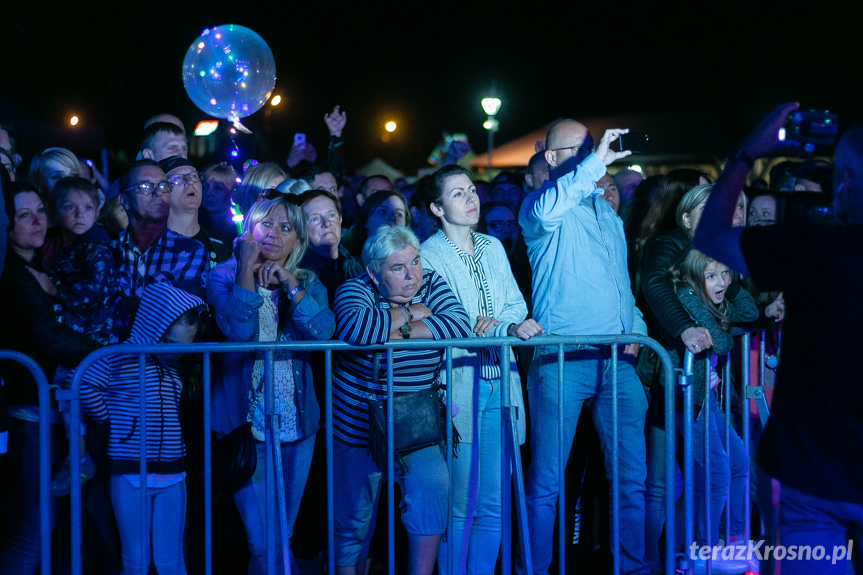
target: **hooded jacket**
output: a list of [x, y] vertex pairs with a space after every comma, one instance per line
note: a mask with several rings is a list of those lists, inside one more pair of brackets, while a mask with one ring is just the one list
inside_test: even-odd
[[[139, 447], [141, 442], [139, 363], [138, 356], [117, 354], [100, 359], [89, 368], [82, 378], [80, 391], [82, 407], [95, 421], [110, 423], [110, 438], [108, 452], [111, 472], [115, 474], [134, 474], [139, 472]], [[173, 474], [184, 471], [185, 448], [179, 418], [179, 405], [183, 384], [179, 372], [175, 367], [161, 364], [153, 355], [146, 355], [143, 378], [146, 391], [146, 417], [147, 469], [149, 473]], [[188, 310], [206, 305], [202, 299], [165, 283], [155, 283], [144, 288], [140, 305], [134, 321], [131, 334], [124, 344], [156, 344], [176, 320]]]

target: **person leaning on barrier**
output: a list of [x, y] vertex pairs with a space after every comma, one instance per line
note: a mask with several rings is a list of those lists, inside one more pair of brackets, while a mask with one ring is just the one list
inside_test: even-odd
[[[183, 548], [186, 513], [185, 457], [186, 449], [180, 422], [180, 399], [184, 385], [178, 363], [181, 356], [162, 354], [147, 355], [142, 375], [137, 356], [117, 354], [99, 359], [88, 368], [81, 380], [81, 407], [94, 421], [108, 425], [110, 429], [108, 453], [111, 501], [120, 534], [124, 573], [128, 575], [146, 575], [151, 559], [158, 573], [186, 574]], [[130, 337], [123, 344], [192, 343], [197, 335], [206, 306], [204, 300], [162, 281], [145, 287]], [[142, 489], [139, 464], [141, 443], [146, 443], [147, 474], [146, 481], [146, 531], [141, 532], [140, 498]], [[145, 386], [147, 419], [143, 438], [139, 404], [141, 377]], [[141, 556], [142, 539], [146, 540], [144, 556]]]
[[[436, 271], [423, 269], [420, 257], [420, 245], [412, 231], [406, 227], [382, 226], [366, 242], [363, 249], [364, 274], [345, 283], [337, 290], [335, 308], [338, 338], [355, 345], [379, 344], [400, 339], [442, 339], [467, 337], [472, 331], [466, 312], [442, 277]], [[369, 399], [386, 399], [387, 352], [357, 351], [338, 353], [333, 372], [334, 455], [333, 459], [336, 563], [338, 574], [349, 575], [364, 572], [365, 562], [375, 525], [377, 505], [383, 473], [369, 455]], [[397, 466], [396, 479], [402, 490], [402, 520], [409, 535], [409, 572], [424, 575], [432, 573], [438, 547], [447, 522], [449, 490], [449, 475], [444, 454], [438, 446], [430, 446], [404, 456], [406, 471]], [[444, 378], [439, 374], [443, 350], [402, 349], [393, 351], [393, 392], [414, 392], [429, 388]], [[379, 370], [375, 375], [376, 357], [379, 356]]]
[[[313, 273], [298, 267], [308, 244], [306, 221], [297, 196], [282, 194], [276, 190], [265, 190], [251, 207], [244, 221], [244, 233], [237, 239], [234, 258], [217, 266], [208, 278], [207, 294], [218, 325], [230, 341], [273, 341], [328, 340], [335, 330], [335, 318], [327, 303], [326, 289]], [[236, 492], [234, 498], [243, 521], [251, 554], [249, 573], [266, 573], [265, 406], [265, 367], [262, 355], [232, 354], [226, 358], [222, 383], [214, 389], [214, 427], [218, 433], [227, 433], [250, 420], [257, 449], [258, 465], [251, 479]], [[308, 353], [278, 350], [274, 353], [273, 376], [285, 495], [287, 520], [286, 538], [290, 539], [311, 464], [316, 432], [320, 425], [320, 409], [314, 390]], [[291, 553], [291, 572], [298, 572]]]
[[[736, 198], [755, 159], [786, 149], [790, 145], [777, 135], [798, 103], [783, 104], [764, 118], [731, 158], [717, 181], [695, 240], [695, 247], [753, 279], [761, 290], [782, 290], [788, 308], [783, 327], [783, 356], [778, 371], [771, 413], [755, 458], [767, 473], [780, 481], [779, 541], [786, 547], [793, 545], [824, 546], [828, 552], [846, 548], [849, 539], [863, 530], [863, 401], [859, 364], [848, 356], [863, 347], [859, 318], [863, 316], [863, 300], [854, 288], [863, 284], [860, 250], [863, 246], [863, 127], [851, 127], [840, 139], [834, 154], [833, 209], [836, 224], [786, 223], [765, 227], [733, 228], [730, 224]], [[798, 559], [782, 561], [782, 575], [846, 573], [847, 565], [842, 561]], [[862, 554], [853, 553], [854, 568], [859, 572], [863, 567]]]
[[[501, 361], [499, 347], [475, 350], [453, 349], [452, 394], [459, 409], [454, 421], [460, 432], [464, 456], [453, 460], [453, 553], [458, 573], [494, 573], [501, 542]], [[475, 336], [516, 336], [524, 340], [543, 333], [543, 328], [532, 319], [526, 319], [527, 307], [514, 278], [502, 244], [494, 237], [473, 232], [471, 226], [478, 222], [480, 211], [479, 201], [468, 171], [460, 166], [444, 166], [433, 175], [433, 185], [424, 188], [423, 199], [429, 211], [438, 221], [440, 229], [421, 245], [424, 267], [435, 270], [444, 278], [459, 300], [476, 320], [473, 330]], [[519, 445], [526, 440], [524, 405], [519, 375], [514, 354], [510, 350], [510, 403], [516, 410]], [[438, 571], [442, 574], [448, 572], [446, 548], [442, 546], [438, 554]], [[468, 517], [469, 509], [476, 512]]]
[[[604, 191], [594, 185], [606, 172], [606, 165], [631, 153], [611, 151], [610, 144], [628, 130], [608, 129], [594, 152], [593, 137], [584, 125], [573, 120], [562, 120], [549, 129], [545, 152], [550, 168], [550, 179], [524, 199], [519, 216], [533, 273], [534, 316], [549, 334], [633, 334], [634, 302], [627, 269], [627, 251], [622, 222], [602, 196]], [[528, 403], [531, 413], [531, 464], [527, 472], [525, 488], [534, 573], [546, 574], [551, 563], [557, 502], [561, 486], [559, 468], [567, 462], [558, 460], [558, 384], [557, 348], [537, 347], [529, 376]], [[644, 424], [647, 400], [631, 363], [618, 362], [619, 454], [619, 493], [621, 566], [624, 573], [644, 573], [644, 483], [646, 474]], [[565, 453], [569, 453], [583, 401], [593, 398], [591, 411], [601, 439], [610, 485], [615, 462], [612, 457], [612, 367], [608, 349], [569, 345], [565, 351], [564, 388], [566, 404], [563, 435]]]

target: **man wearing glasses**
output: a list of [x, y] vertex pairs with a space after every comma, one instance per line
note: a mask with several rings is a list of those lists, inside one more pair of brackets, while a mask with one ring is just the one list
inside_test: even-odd
[[[545, 157], [549, 165], [549, 179], [524, 199], [519, 216], [533, 273], [534, 318], [553, 335], [633, 334], [633, 301], [627, 269], [627, 251], [622, 222], [602, 196], [605, 191], [595, 185], [606, 172], [606, 165], [631, 153], [611, 151], [610, 144], [628, 130], [607, 130], [597, 148], [587, 127], [573, 120], [563, 120], [552, 126], [547, 135]], [[560, 466], [564, 466], [572, 445], [582, 404], [587, 400], [601, 440], [610, 485], [612, 481], [612, 366], [608, 347], [568, 346], [564, 351], [564, 461], [558, 459], [558, 377], [557, 348], [536, 348], [529, 376], [528, 390], [531, 413], [531, 462], [525, 485], [534, 574], [547, 574], [552, 558], [556, 509], [560, 488]], [[631, 363], [619, 362], [618, 371], [620, 548], [621, 573], [647, 573], [644, 557], [644, 484], [646, 476], [646, 453], [644, 428], [647, 400]]]
[[197, 240], [204, 246], [208, 259], [208, 269], [230, 258], [233, 247], [219, 239], [205, 226], [198, 221], [203, 192], [201, 175], [191, 161], [181, 156], [173, 156], [160, 161], [159, 165], [167, 175], [167, 179], [172, 185], [169, 203], [168, 229], [181, 235]]
[[157, 162], [145, 159], [134, 163], [126, 169], [120, 179], [120, 201], [129, 216], [129, 226], [112, 245], [115, 255], [115, 263], [120, 270], [121, 286], [125, 297], [135, 305], [144, 287], [152, 283], [167, 282], [190, 293], [204, 297], [204, 278], [207, 270], [208, 258], [201, 243], [191, 238], [185, 237], [168, 229], [168, 219], [170, 211], [170, 199], [173, 186]]

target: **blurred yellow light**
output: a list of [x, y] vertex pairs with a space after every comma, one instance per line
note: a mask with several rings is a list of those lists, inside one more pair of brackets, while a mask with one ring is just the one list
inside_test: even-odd
[[385, 129], [389, 132], [393, 132], [396, 130], [397, 126], [395, 122], [391, 121], [390, 121], [385, 124]]
[[75, 126], [79, 123], [79, 119], [78, 116], [74, 115], [70, 118], [70, 124], [71, 126]]
[[628, 169], [632, 170], [639, 173], [643, 173], [643, 168], [639, 165], [636, 164], [628, 166]]
[[271, 100], [271, 106], [275, 106], [279, 105], [282, 99], [280, 95], [275, 95]]

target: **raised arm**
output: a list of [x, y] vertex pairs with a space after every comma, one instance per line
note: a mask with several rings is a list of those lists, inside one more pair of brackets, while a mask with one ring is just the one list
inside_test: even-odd
[[795, 102], [781, 105], [763, 119], [756, 129], [751, 133], [732, 157], [715, 183], [697, 229], [694, 241], [695, 248], [748, 277], [749, 273], [739, 243], [740, 236], [744, 228], [735, 228], [732, 224], [734, 211], [740, 192], [744, 186], [747, 175], [751, 169], [755, 159], [770, 153], [789, 148], [794, 145], [778, 139], [779, 131], [789, 114], [798, 108], [799, 104]]
[[526, 197], [522, 205], [518, 218], [526, 239], [533, 239], [556, 230], [568, 212], [575, 208], [585, 198], [591, 195], [596, 188], [595, 182], [600, 179], [606, 170], [605, 165], [596, 154], [590, 154], [575, 170], [566, 174], [557, 180], [555, 184], [533, 192]]

